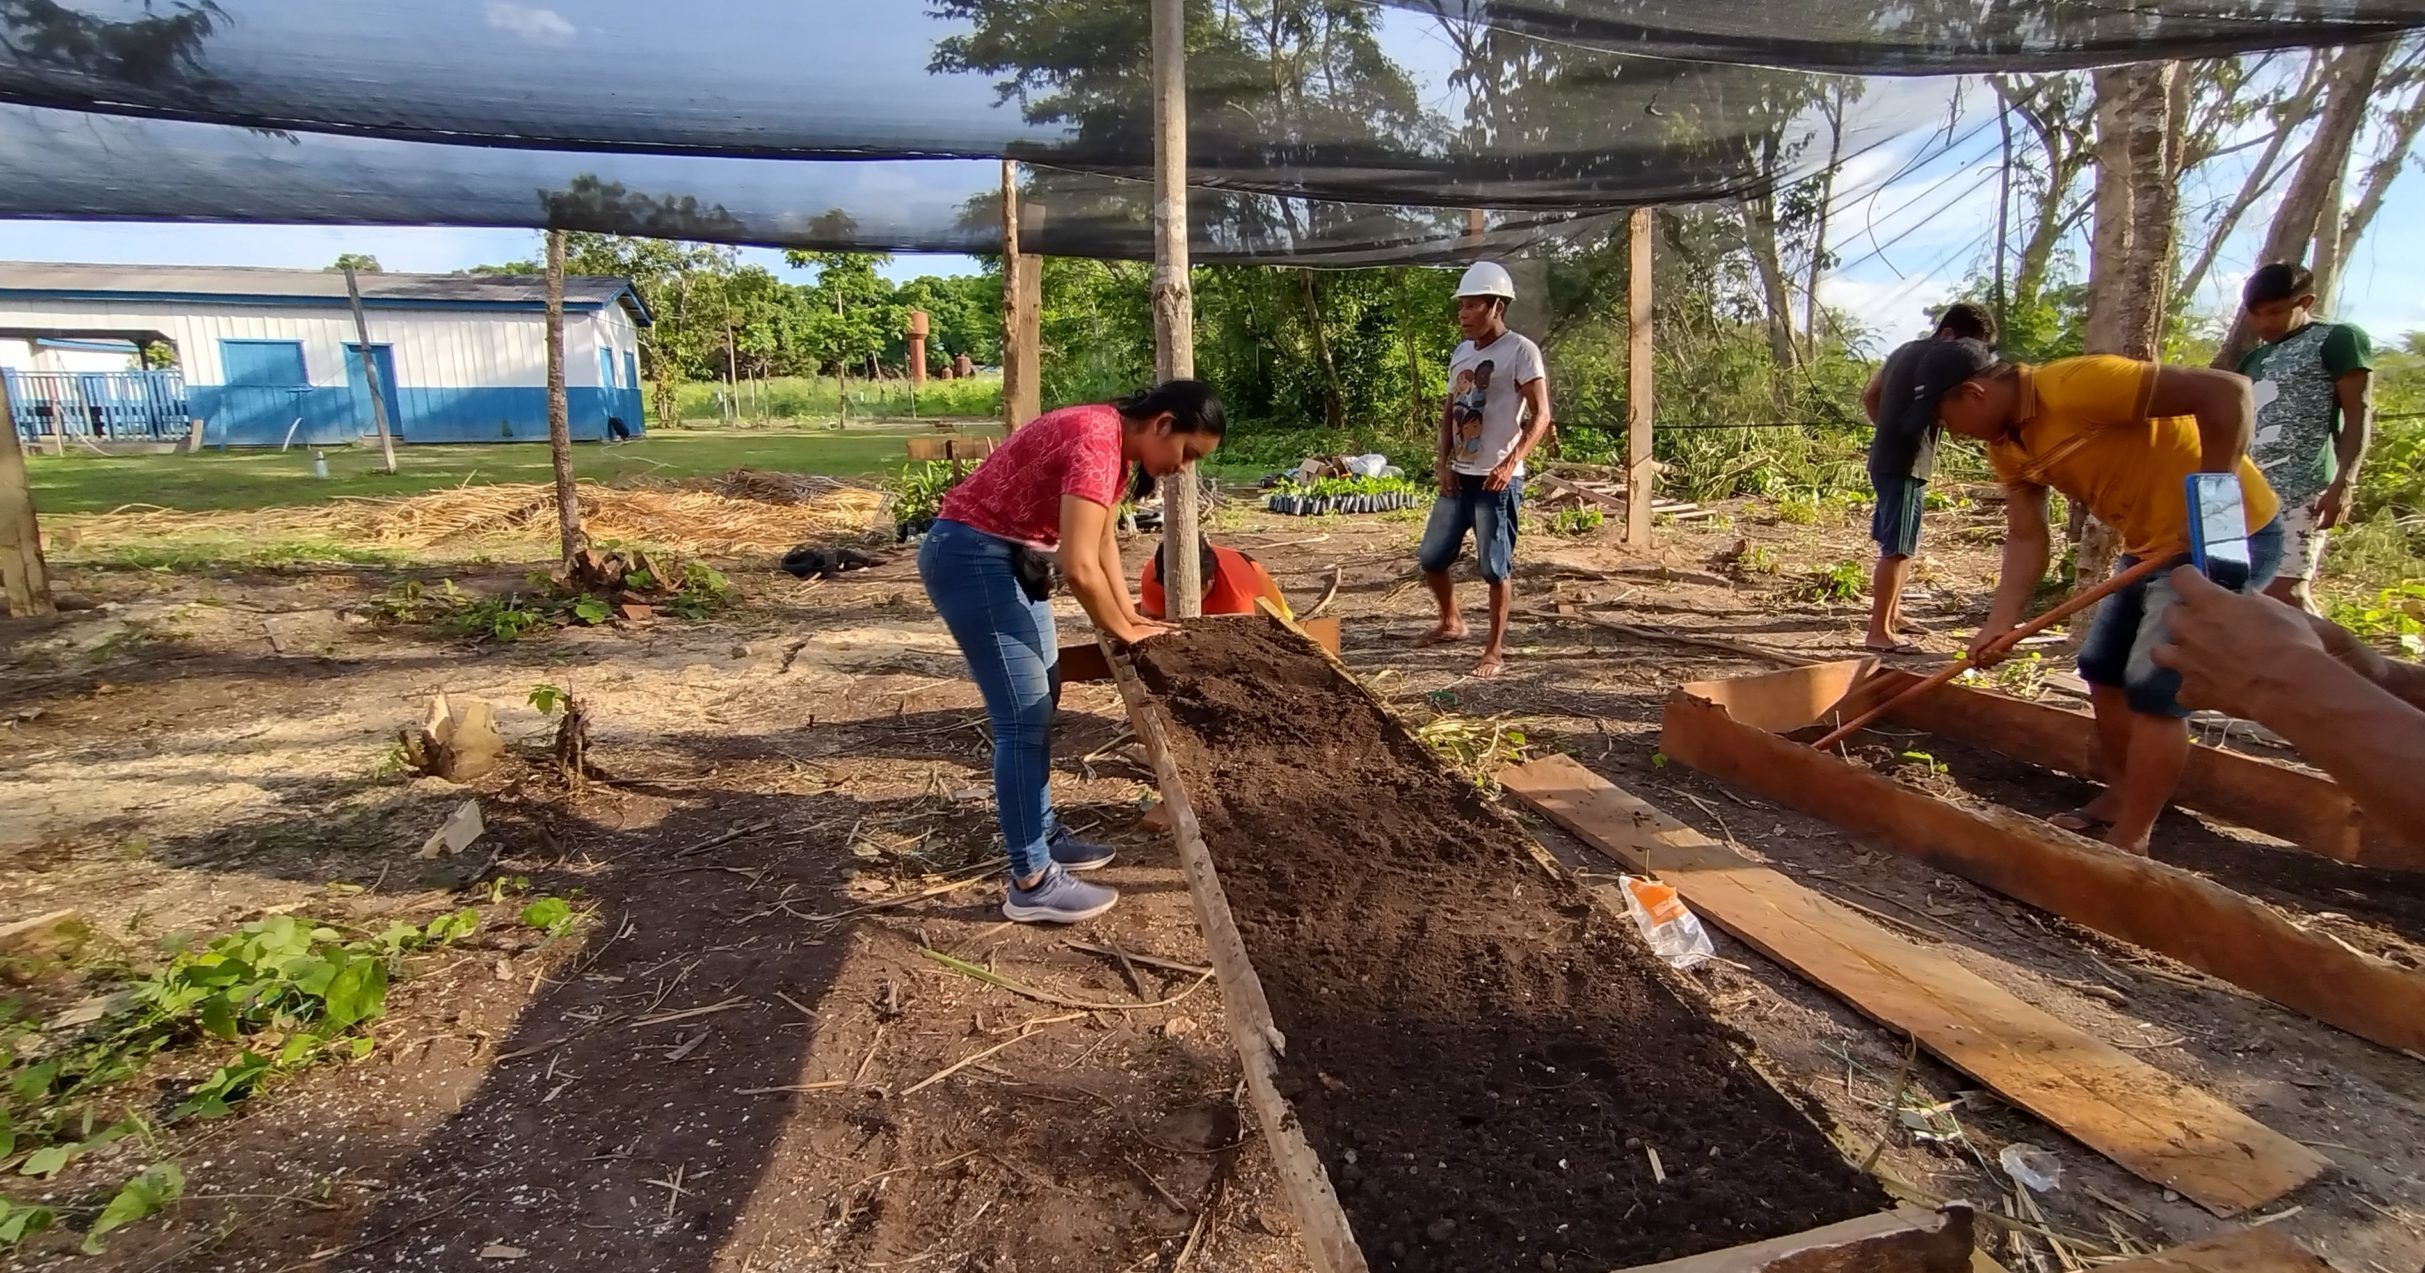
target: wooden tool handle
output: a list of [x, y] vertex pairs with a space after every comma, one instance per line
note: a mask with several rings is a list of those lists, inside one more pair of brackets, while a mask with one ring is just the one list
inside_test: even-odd
[[[2179, 563], [2174, 557], [2151, 557], [2069, 598], [2016, 628], [2008, 640], [2008, 645], [2035, 634], [2122, 589]], [[1967, 651], [1942, 669], [1831, 731], [1812, 745], [1823, 751], [1855, 733], [1896, 706], [1947, 683], [1970, 666]]]

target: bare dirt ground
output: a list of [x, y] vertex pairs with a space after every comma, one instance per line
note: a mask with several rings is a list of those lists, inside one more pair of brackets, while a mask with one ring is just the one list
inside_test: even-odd
[[[225, 1118], [107, 1147], [49, 1183], [11, 1177], [0, 1194], [91, 1212], [149, 1154], [183, 1163], [184, 1200], [88, 1257], [56, 1233], [7, 1256], [11, 1266], [161, 1270], [1284, 1270], [1303, 1266], [1267, 1161], [1232, 1103], [1237, 1071], [1221, 1022], [1173, 852], [1133, 824], [1149, 785], [1109, 686], [1070, 686], [1057, 749], [1056, 797], [1076, 823], [1119, 845], [1122, 907], [1073, 933], [1001, 924], [982, 711], [906, 560], [816, 585], [738, 565], [742, 605], [705, 622], [575, 630], [504, 646], [442, 641], [354, 614], [400, 578], [392, 571], [193, 576], [77, 570], [66, 586], [108, 607], [0, 629], [0, 921], [70, 905], [136, 963], [170, 932], [213, 934], [276, 909], [367, 926], [477, 905], [488, 922], [397, 984], [370, 1057], [286, 1079]], [[2326, 1153], [2334, 1171], [2267, 1214], [2348, 1273], [2409, 1273], [2425, 1261], [2425, 1067], [1668, 763], [1655, 753], [1659, 703], [1677, 682], [1765, 669], [1760, 659], [1623, 635], [1573, 618], [1520, 616], [1505, 677], [1467, 679], [1474, 648], [1409, 649], [1430, 608], [1410, 564], [1417, 523], [1401, 517], [1293, 519], [1225, 510], [1217, 535], [1263, 556], [1302, 605], [1338, 570], [1347, 663], [1412, 723], [1444, 711], [1507, 722], [1717, 835]], [[2200, 1237], [2219, 1225], [1922, 1057], [1906, 1074], [1903, 1042], [1720, 934], [1720, 960], [1691, 974], [1788, 1081], [1823, 1104], [1846, 1151], [1912, 1197], [2008, 1199], [1997, 1152], [2025, 1140], [2063, 1162], [2045, 1212], [2081, 1256]], [[1801, 527], [1736, 509], [1737, 525], [1669, 528], [1658, 555], [1628, 556], [1613, 535], [1523, 542], [1519, 607], [1579, 611], [1814, 655], [1854, 654], [1863, 610], [1795, 595], [1817, 570], [1867, 556], [1848, 515]], [[521, 760], [467, 788], [395, 772], [390, 743], [438, 690], [494, 702], [507, 735], [536, 756], [551, 725], [524, 701], [540, 682], [571, 690], [593, 713], [593, 756], [612, 778], [579, 786]], [[1969, 513], [1932, 520], [1914, 615], [1948, 634], [1972, 618], [2001, 522]], [[491, 833], [461, 857], [418, 860], [421, 839], [465, 797], [481, 799]], [[590, 918], [553, 940], [511, 922], [518, 896], [571, 896]], [[1545, 825], [1540, 839], [1591, 877], [1607, 865]], [[2056, 779], [2022, 774], [1995, 795], [2064, 798]], [[946, 968], [926, 948], [991, 968], [1012, 990]], [[1071, 940], [1157, 957], [1127, 970]], [[1982, 1223], [2009, 1267], [2030, 1267], [2002, 1227]], [[2323, 923], [2332, 902], [2267, 896]], [[2167, 836], [2234, 836], [2183, 818]]]

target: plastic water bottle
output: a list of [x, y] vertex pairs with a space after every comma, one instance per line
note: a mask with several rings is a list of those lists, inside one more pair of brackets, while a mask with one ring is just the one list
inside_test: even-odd
[[1714, 948], [1697, 917], [1684, 904], [1673, 887], [1640, 877], [1621, 875], [1619, 881], [1629, 913], [1654, 952], [1672, 967], [1682, 970], [1714, 957]]
[[313, 453], [312, 473], [315, 478], [326, 479], [330, 477], [330, 471], [325, 452], [316, 450]]

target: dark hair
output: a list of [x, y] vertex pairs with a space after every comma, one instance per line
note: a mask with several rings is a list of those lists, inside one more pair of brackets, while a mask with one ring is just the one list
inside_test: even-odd
[[1960, 301], [1949, 305], [1940, 313], [1935, 330], [1939, 333], [1950, 333], [1959, 338], [1973, 339], [1992, 344], [1996, 337], [1996, 327], [1993, 317], [1987, 308], [1974, 302]]
[[2263, 265], [2253, 272], [2244, 286], [2243, 301], [2247, 306], [2294, 299], [2312, 295], [2316, 287], [2312, 269], [2295, 263], [2277, 262]]
[[1193, 379], [1171, 379], [1112, 403], [1121, 416], [1133, 420], [1144, 420], [1166, 413], [1171, 414], [1173, 432], [1210, 436], [1217, 440], [1224, 436], [1226, 424], [1224, 409], [1219, 397], [1208, 383]]

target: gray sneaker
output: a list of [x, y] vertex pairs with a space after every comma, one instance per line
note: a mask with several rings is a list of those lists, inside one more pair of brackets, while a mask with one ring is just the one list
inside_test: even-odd
[[1109, 910], [1117, 903], [1120, 894], [1114, 889], [1077, 880], [1057, 863], [1049, 865], [1033, 889], [1022, 889], [1012, 880], [1002, 909], [1006, 918], [1022, 922], [1075, 923], [1095, 917]]
[[1106, 867], [1116, 859], [1116, 850], [1111, 846], [1081, 839], [1065, 829], [1056, 828], [1048, 840], [1050, 854], [1054, 862], [1070, 872], [1088, 872]]

